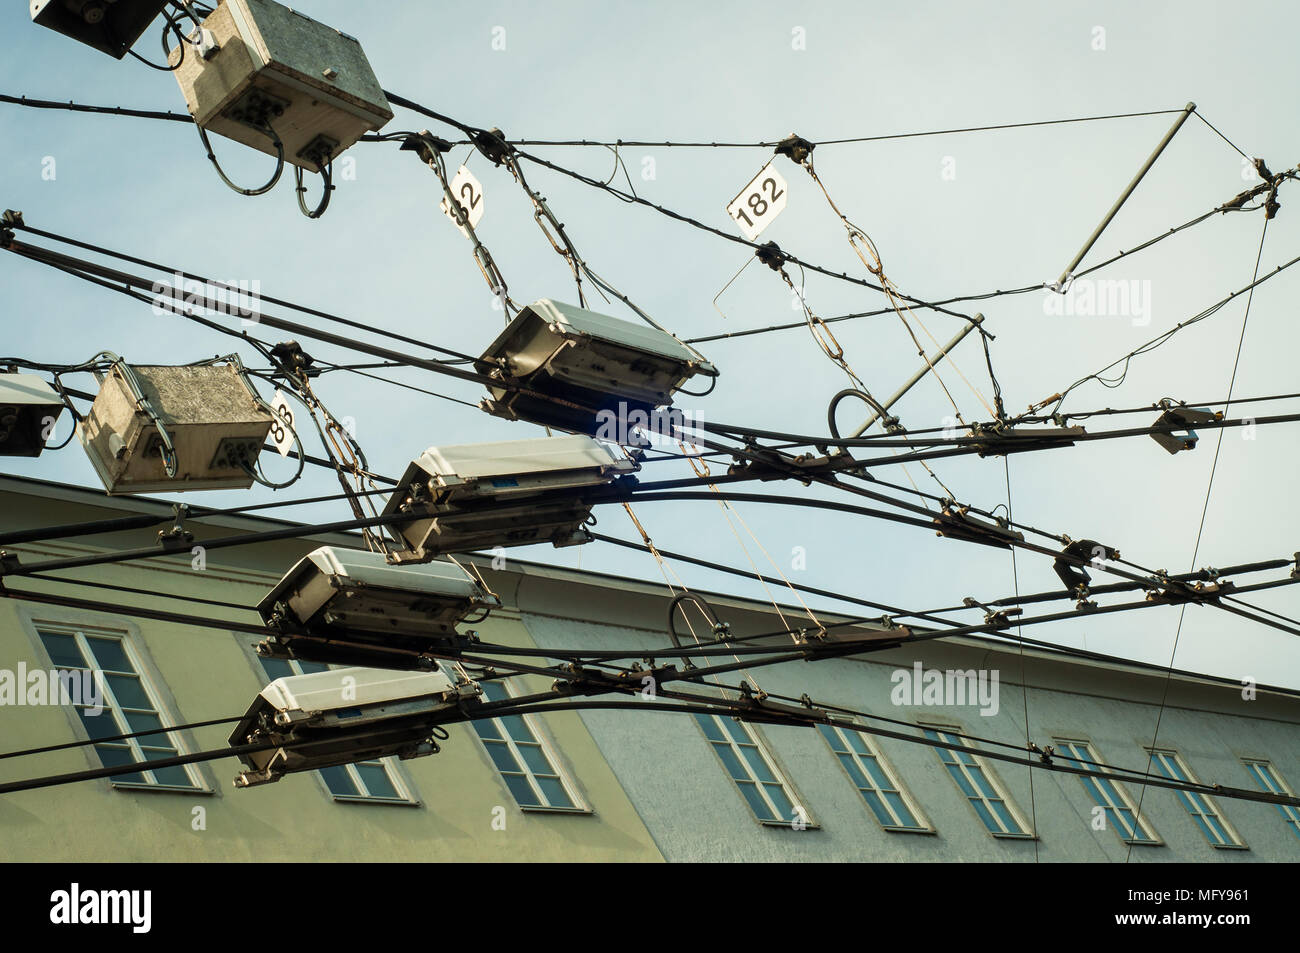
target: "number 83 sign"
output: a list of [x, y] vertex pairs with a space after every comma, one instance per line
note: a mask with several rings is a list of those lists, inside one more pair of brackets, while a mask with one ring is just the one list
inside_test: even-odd
[[740, 227], [748, 240], [753, 240], [786, 208], [788, 188], [785, 181], [770, 161], [726, 207], [729, 215]]

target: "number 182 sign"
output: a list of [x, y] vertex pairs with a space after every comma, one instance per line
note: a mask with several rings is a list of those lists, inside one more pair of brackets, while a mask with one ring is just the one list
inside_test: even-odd
[[727, 207], [728, 214], [740, 227], [746, 238], [752, 241], [777, 217], [787, 204], [787, 183], [770, 162], [754, 177]]

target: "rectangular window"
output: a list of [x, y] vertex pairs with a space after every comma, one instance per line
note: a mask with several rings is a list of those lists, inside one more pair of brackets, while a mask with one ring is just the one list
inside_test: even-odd
[[[1108, 778], [1079, 775], [1084, 788], [1097, 806], [1103, 809], [1108, 825], [1127, 843], [1156, 845], [1160, 843], [1146, 822], [1137, 818], [1135, 807], [1125, 791], [1119, 783]], [[1055, 739], [1055, 756], [1071, 767], [1093, 771], [1105, 771], [1087, 742]]]
[[758, 820], [763, 823], [786, 826], [799, 819], [811, 826], [807, 813], [794, 804], [788, 792], [792, 789], [767, 751], [746, 724], [734, 718], [698, 713], [695, 717], [712, 747]]
[[[99, 678], [102, 685], [102, 711], [95, 715], [89, 698], [82, 697], [74, 707], [104, 767], [140, 765], [177, 756], [185, 750], [177, 734], [165, 730], [161, 707], [152, 688], [145, 681], [124, 633], [86, 627], [78, 628], [39, 624], [37, 632], [56, 669], [83, 678], [83, 672]], [[208, 790], [192, 764], [126, 772], [110, 777], [116, 786], [174, 790]], [[110, 741], [101, 739], [157, 728], [158, 732], [132, 738]]]
[[[969, 752], [935, 747], [938, 756], [958, 788], [967, 799], [977, 815], [989, 832], [998, 837], [1032, 837], [1018, 817], [1002, 790], [979, 758]], [[958, 736], [955, 729], [922, 726], [925, 736], [931, 740], [972, 747], [972, 743]]]
[[[1174, 792], [1209, 842], [1215, 847], [1232, 848], [1244, 846], [1210, 798], [1197, 792], [1179, 790]], [[1148, 749], [1152, 758], [1153, 766], [1159, 774], [1168, 779], [1197, 783], [1176, 751], [1165, 749]]]
[[930, 828], [921, 821], [891, 773], [861, 732], [832, 725], [821, 724], [819, 730], [880, 825], [887, 830], [929, 832]]
[[[519, 806], [527, 810], [586, 811], [572, 784], [560, 771], [546, 745], [532, 725], [528, 715], [504, 715], [497, 718], [475, 720], [472, 724]], [[488, 680], [481, 683], [485, 699], [492, 702], [503, 701], [511, 697], [510, 690], [500, 682]]]
[[[1245, 767], [1262, 790], [1278, 795], [1291, 796], [1292, 792], [1270, 762], [1256, 759], [1242, 759]], [[1300, 809], [1292, 805], [1275, 805], [1294, 836], [1300, 837]]]
[[[319, 769], [318, 773], [335, 800], [373, 803], [416, 804], [415, 800], [389, 763], [392, 759], [365, 761]], [[327, 671], [331, 666], [316, 662], [258, 657], [270, 682], [280, 678]]]

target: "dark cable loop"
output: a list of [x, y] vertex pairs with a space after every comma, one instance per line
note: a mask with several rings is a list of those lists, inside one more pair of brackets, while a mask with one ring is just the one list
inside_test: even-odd
[[263, 186], [253, 189], [244, 189], [234, 183], [225, 173], [215, 155], [205, 129], [196, 122], [195, 127], [204, 146], [207, 151], [207, 155], [223, 182], [234, 191], [245, 196], [257, 196], [269, 192], [278, 182], [284, 170], [285, 160], [283, 145], [279, 137], [269, 125], [261, 128], [273, 141], [277, 157], [277, 166], [271, 179]]

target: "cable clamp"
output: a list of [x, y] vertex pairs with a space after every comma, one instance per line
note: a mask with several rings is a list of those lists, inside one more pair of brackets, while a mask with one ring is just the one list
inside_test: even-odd
[[400, 147], [400, 151], [414, 151], [425, 164], [434, 164], [438, 154], [449, 152], [452, 147], [450, 142], [434, 135], [426, 129], [417, 134], [407, 137]]
[[816, 144], [793, 133], [779, 142], [776, 146], [774, 151], [775, 155], [786, 155], [797, 164], [803, 164], [813, 151]]
[[756, 249], [755, 256], [759, 261], [775, 271], [780, 271], [784, 263], [790, 257], [773, 241], [769, 241]]
[[496, 165], [500, 165], [516, 150], [505, 140], [505, 135], [499, 128], [495, 128], [485, 131], [481, 130], [471, 135], [471, 140], [481, 153]]
[[7, 209], [0, 218], [0, 247], [9, 248], [14, 240], [15, 236], [12, 228], [24, 226], [23, 212]]
[[168, 530], [161, 530], [157, 533], [160, 544], [165, 550], [189, 548], [195, 537], [184, 528], [184, 521], [189, 515], [189, 507], [185, 504], [174, 504], [173, 509], [175, 516], [174, 525]]

